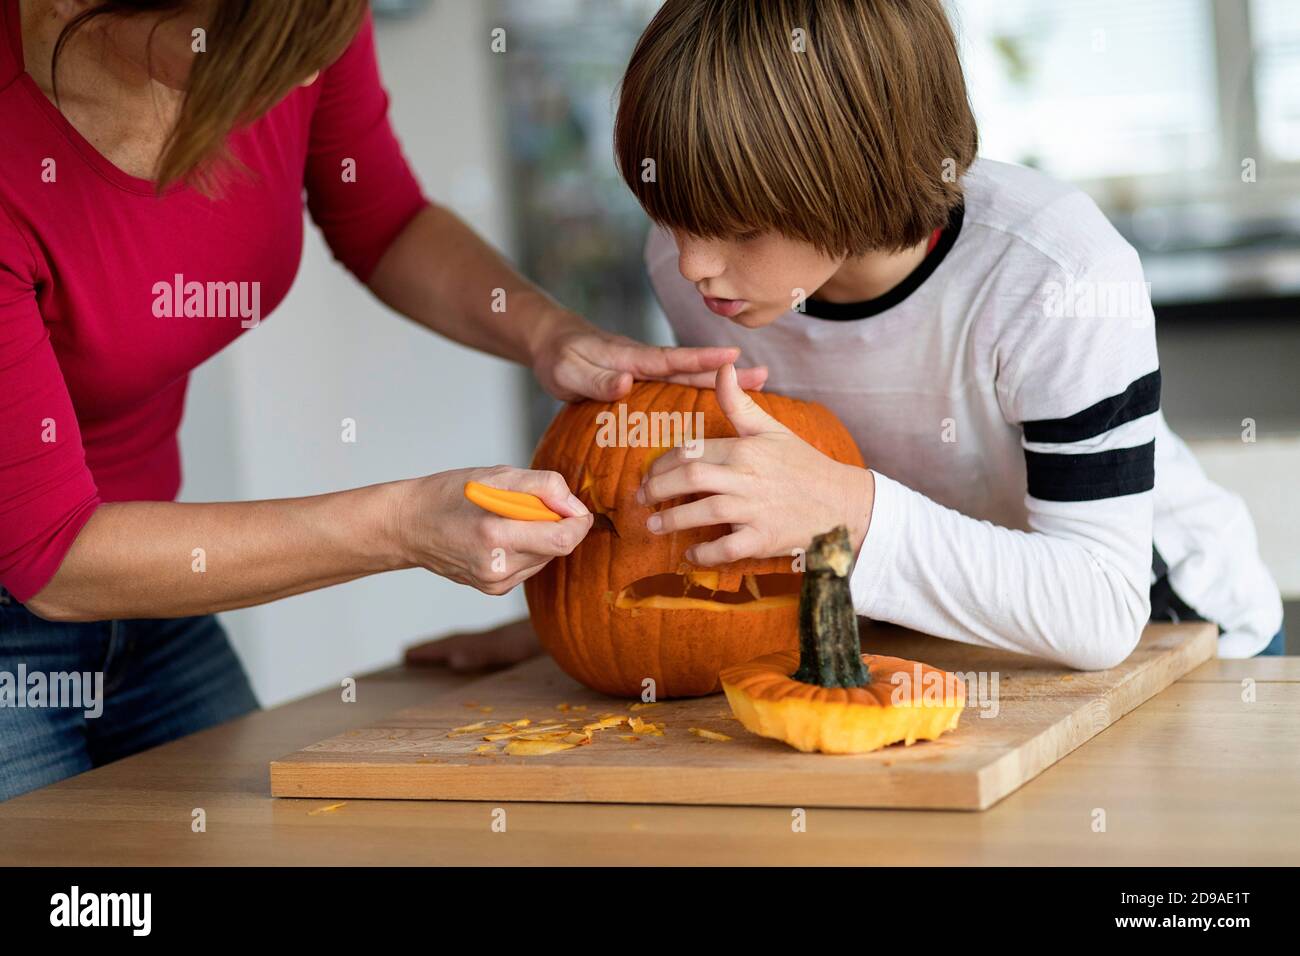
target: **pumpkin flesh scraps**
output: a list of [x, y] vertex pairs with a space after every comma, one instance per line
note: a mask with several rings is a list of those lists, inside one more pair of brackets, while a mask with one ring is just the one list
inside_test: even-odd
[[697, 727], [691, 727], [687, 731], [693, 735], [704, 740], [716, 742], [726, 742], [732, 739], [730, 736], [717, 732]]
[[529, 740], [512, 740], [505, 746], [504, 753], [511, 756], [539, 756], [573, 749], [577, 744], [560, 741], [531, 739]]
[[493, 722], [484, 720], [471, 724], [453, 728], [448, 734], [449, 737], [469, 734], [481, 729], [491, 726]]
[[790, 573], [758, 574], [727, 573], [716, 571], [687, 571], [680, 574], [660, 574], [639, 579], [622, 589], [614, 599], [614, 606], [623, 609], [645, 608], [682, 610], [687, 609], [724, 612], [749, 611], [762, 611], [797, 605], [801, 575]]
[[584, 725], [582, 729], [587, 732], [597, 731], [619, 726], [628, 722], [629, 717], [620, 715], [603, 715], [595, 722]]
[[[555, 704], [557, 710], [575, 712], [574, 716], [535, 722], [527, 717], [505, 722], [481, 721], [453, 729], [446, 734], [450, 738], [473, 735], [486, 742], [475, 747], [473, 753], [478, 755], [539, 756], [562, 752], [592, 744], [601, 731], [626, 729], [632, 733], [613, 733], [619, 740], [630, 743], [666, 735], [668, 724], [645, 719], [635, 714], [600, 713], [594, 720], [584, 723], [580, 713], [588, 710], [588, 705]], [[724, 742], [732, 739], [729, 735], [697, 727], [690, 727], [688, 733], [707, 741]], [[644, 710], [661, 706], [661, 702], [628, 704], [629, 711]]]
[[630, 729], [636, 734], [644, 736], [663, 736], [666, 728], [664, 723], [654, 723], [633, 715], [628, 721]]
[[[538, 756], [561, 752], [593, 743], [599, 731], [628, 726], [647, 736], [664, 736], [665, 725], [652, 723], [639, 717], [606, 713], [598, 716], [596, 720], [575, 728], [571, 724], [582, 719], [576, 716], [565, 718], [562, 723], [544, 721], [536, 725], [528, 718], [493, 724], [486, 721], [453, 729], [446, 736], [455, 737], [477, 732], [486, 743], [478, 745], [473, 752], [482, 755], [503, 753], [512, 756]], [[560, 704], [557, 708], [574, 711], [586, 711], [587, 705]], [[497, 743], [505, 742], [504, 749], [497, 750]], [[639, 739], [624, 735], [623, 739]]]
[[555, 724], [534, 728], [525, 727], [484, 735], [483, 740], [494, 741], [526, 736], [534, 737], [550, 732], [555, 732], [568, 729], [564, 724]]
[[[956, 677], [924, 664], [894, 658], [862, 654], [847, 578], [853, 557], [846, 528], [840, 527], [815, 539], [806, 554], [807, 567], [800, 597], [799, 620], [800, 651], [780, 651], [722, 671], [721, 682], [732, 711], [745, 728], [758, 735], [778, 739], [803, 752], [849, 754], [870, 752], [893, 743], [935, 739], [956, 727], [964, 704], [964, 684]], [[936, 683], [944, 689], [938, 696], [930, 692]]]

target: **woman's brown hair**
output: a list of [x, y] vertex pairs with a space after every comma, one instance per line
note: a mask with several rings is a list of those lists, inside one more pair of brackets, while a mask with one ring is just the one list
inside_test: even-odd
[[623, 78], [615, 127], [615, 158], [623, 177], [654, 222], [694, 235], [718, 238], [772, 229], [837, 256], [911, 248], [944, 223], [961, 198], [959, 178], [976, 156], [978, 139], [954, 36], [939, 0], [667, 0], [641, 36]]
[[[217, 161], [226, 157], [225, 140], [234, 129], [261, 116], [311, 74], [329, 65], [343, 52], [357, 32], [366, 10], [366, 0], [213, 0], [211, 21], [205, 24], [207, 52], [195, 55], [179, 117], [162, 151], [156, 172], [159, 192], [175, 181], [189, 181], [208, 192], [214, 185], [212, 173]], [[180, 14], [190, 5], [189, 0], [103, 0], [69, 20], [59, 35], [53, 53], [54, 90], [57, 102], [57, 65], [60, 52], [76, 31], [95, 18], [109, 15]]]

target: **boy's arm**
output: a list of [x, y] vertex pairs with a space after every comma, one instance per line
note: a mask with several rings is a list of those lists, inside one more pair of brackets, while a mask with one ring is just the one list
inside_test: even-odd
[[851, 582], [857, 613], [949, 639], [1031, 654], [1085, 670], [1113, 667], [1131, 653], [1149, 616], [1155, 438], [1158, 416], [1159, 377], [1151, 312], [1136, 255], [1128, 248], [1108, 256], [1103, 266], [1074, 277], [1069, 296], [1093, 283], [1132, 283], [1134, 308], [1115, 318], [1051, 314], [1052, 273], [1037, 268], [990, 294], [996, 305], [987, 326], [971, 331], [996, 358], [995, 387], [1004, 418], [1022, 431], [1026, 472], [968, 475], [970, 482], [1026, 480], [1027, 530], [1008, 529], [953, 511], [885, 476], [834, 462], [770, 417], [738, 389], [731, 369], [720, 370], [716, 395], [739, 437], [707, 440], [693, 459], [678, 448], [655, 459], [638, 494], [643, 504], [665, 504], [646, 522], [652, 533], [665, 534], [696, 527], [731, 525], [731, 534], [690, 548], [686, 559], [702, 566], [787, 554], [824, 529], [844, 523], [860, 551]]
[[1031, 532], [1008, 529], [955, 512], [878, 473], [871, 529], [851, 579], [857, 613], [949, 639], [1030, 654], [1087, 671], [1117, 666], [1133, 649], [1149, 616], [1151, 493], [1134, 494], [1109, 505], [1042, 502], [1031, 510]]
[[1043, 304], [1061, 289], [1036, 290], [1027, 298], [1025, 314], [1009, 324], [999, 344], [1007, 357], [998, 372], [998, 397], [1008, 421], [1021, 427], [1026, 465], [1028, 532], [1008, 529], [955, 512], [878, 473], [871, 524], [851, 580], [858, 613], [951, 639], [1029, 653], [1088, 670], [1115, 666], [1132, 651], [1149, 616], [1155, 437], [1159, 395], [1159, 375], [1151, 313], [1136, 254], [1127, 251], [1075, 280], [1071, 294], [1104, 288], [1138, 290], [1135, 307], [1116, 317], [1044, 314]]

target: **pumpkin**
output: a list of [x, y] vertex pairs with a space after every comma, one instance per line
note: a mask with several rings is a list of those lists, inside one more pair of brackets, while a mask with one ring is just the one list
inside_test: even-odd
[[[600, 518], [572, 554], [552, 560], [524, 585], [532, 622], [541, 643], [565, 672], [590, 688], [615, 696], [636, 697], [652, 686], [655, 699], [717, 693], [719, 670], [766, 653], [796, 646], [800, 574], [793, 572], [793, 557], [746, 561], [715, 568], [698, 568], [685, 559], [687, 548], [730, 532], [728, 525], [657, 535], [645, 528], [652, 509], [635, 501], [637, 489], [653, 461], [672, 446], [700, 439], [736, 436], [711, 390], [658, 382], [638, 383], [622, 401], [572, 403], [561, 410], [539, 443], [532, 467], [559, 472], [580, 500]], [[761, 407], [823, 453], [840, 462], [862, 467], [862, 458], [844, 426], [823, 406], [763, 392], [749, 393]]]
[[900, 741], [910, 745], [917, 740], [932, 740], [956, 728], [964, 703], [964, 684], [954, 676], [931, 666], [892, 657], [862, 654], [847, 578], [853, 559], [847, 530], [842, 527], [816, 538], [809, 549], [799, 608], [800, 650], [782, 650], [722, 671], [721, 682], [733, 714], [751, 733], [783, 741], [801, 751], [846, 754], [869, 752]]

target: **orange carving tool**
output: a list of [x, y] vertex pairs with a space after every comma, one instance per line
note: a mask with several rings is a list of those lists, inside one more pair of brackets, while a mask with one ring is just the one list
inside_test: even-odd
[[519, 520], [542, 521], [561, 521], [562, 516], [549, 509], [539, 497], [531, 494], [494, 488], [475, 481], [470, 481], [465, 484], [464, 494], [467, 499], [485, 510], [504, 517]]

